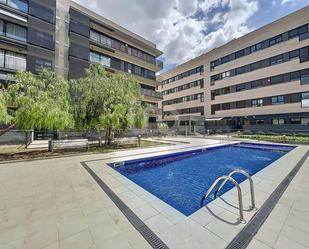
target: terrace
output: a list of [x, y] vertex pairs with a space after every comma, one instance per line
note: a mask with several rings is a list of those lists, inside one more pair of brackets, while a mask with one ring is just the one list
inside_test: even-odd
[[299, 170], [282, 195], [278, 197], [278, 201], [268, 217], [258, 230], [256, 235], [248, 233], [243, 238], [249, 242], [248, 248], [308, 248], [308, 201], [309, 173], [308, 146], [298, 146], [252, 176], [254, 183], [257, 210], [249, 211], [250, 195], [248, 180], [240, 184], [243, 193], [244, 211], [244, 222], [238, 222], [239, 214], [236, 189], [233, 188], [194, 213], [187, 216], [118, 172], [106, 164], [116, 162], [158, 156], [201, 149], [210, 150], [214, 147], [233, 144], [239, 142], [200, 138], [169, 137], [160, 141], [168, 144], [155, 147], [124, 150], [102, 154], [93, 154], [45, 160], [25, 161], [0, 164], [0, 194], [2, 201], [0, 205], [0, 248], [7, 248], [164, 248], [229, 248], [246, 229], [251, 226], [250, 220], [260, 216], [260, 210], [265, 210], [263, 205], [283, 181], [295, 167]]

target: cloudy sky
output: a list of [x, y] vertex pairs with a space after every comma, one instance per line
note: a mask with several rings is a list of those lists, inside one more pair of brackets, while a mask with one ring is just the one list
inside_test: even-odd
[[184, 62], [223, 44], [234, 38], [236, 38], [307, 5], [309, 0], [91, 0], [74, 0], [79, 3], [130, 30], [144, 37], [157, 44], [158, 48], [164, 52], [165, 70], [172, 68], [176, 65]]

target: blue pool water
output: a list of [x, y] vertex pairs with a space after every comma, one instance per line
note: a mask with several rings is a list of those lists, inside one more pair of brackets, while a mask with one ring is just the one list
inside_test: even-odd
[[[119, 172], [137, 184], [187, 216], [192, 214], [200, 208], [200, 203], [201, 199], [214, 180], [220, 176], [229, 174], [234, 168], [242, 168], [248, 171], [252, 175], [264, 168], [284, 155], [294, 148], [286, 146], [271, 146], [242, 143], [235, 146], [225, 146], [218, 148], [205, 151], [199, 150], [183, 153], [177, 153], [169, 155], [125, 162], [123, 166], [114, 168]], [[219, 193], [220, 195], [233, 188], [232, 184], [227, 183]], [[246, 180], [242, 175], [236, 175], [233, 177], [239, 182]], [[212, 196], [205, 200], [205, 205], [214, 199]]]

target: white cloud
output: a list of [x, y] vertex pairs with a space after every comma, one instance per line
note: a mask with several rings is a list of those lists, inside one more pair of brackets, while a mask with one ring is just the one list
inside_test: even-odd
[[298, 0], [282, 0], [281, 3], [283, 5], [290, 3], [296, 2]]
[[107, 18], [148, 39], [156, 43], [159, 49], [163, 50], [166, 63], [174, 63], [178, 64], [197, 56], [227, 42], [232, 39], [243, 35], [251, 31], [246, 22], [258, 11], [258, 0], [155, 0], [132, 0], [128, 1], [112, 0], [95, 0], [91, 1], [85, 0], [75, 0]]

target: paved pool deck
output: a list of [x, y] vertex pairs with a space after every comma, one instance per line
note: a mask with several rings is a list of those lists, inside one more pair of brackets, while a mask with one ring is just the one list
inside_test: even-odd
[[[219, 141], [206, 139], [182, 138], [169, 138], [174, 142], [189, 142], [172, 145], [103, 154], [78, 156], [74, 157], [4, 164], [0, 164], [0, 248], [33, 249], [59, 249], [144, 248], [152, 248], [131, 224], [124, 215], [82, 166], [80, 162], [85, 162], [148, 227], [170, 248], [225, 248], [228, 244], [241, 230], [245, 224], [237, 222], [238, 215], [236, 193], [234, 189], [188, 217], [182, 214], [118, 173], [105, 164], [111, 162], [164, 154], [196, 148], [219, 145]], [[309, 248], [308, 232], [309, 222], [309, 160], [307, 160], [269, 217], [251, 243], [248, 248]], [[257, 206], [261, 205], [309, 148], [308, 146], [300, 146], [254, 176]], [[247, 210], [250, 203], [249, 186], [245, 181], [241, 186], [244, 193], [244, 205]], [[245, 218], [248, 222], [255, 212], [245, 212]]]

